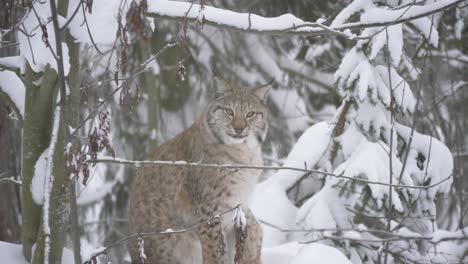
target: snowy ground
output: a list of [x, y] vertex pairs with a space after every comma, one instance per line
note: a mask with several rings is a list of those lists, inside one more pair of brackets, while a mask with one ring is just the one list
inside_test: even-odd
[[[306, 244], [300, 244], [296, 242], [289, 243], [274, 247], [267, 247], [263, 249], [262, 254], [263, 263], [274, 264], [300, 264], [323, 263], [346, 264], [351, 262], [342, 254], [334, 248], [316, 243]], [[28, 262], [24, 258], [22, 254], [22, 249], [21, 245], [8, 243], [0, 241], [0, 257], [2, 263], [15, 264], [27, 264]], [[62, 259], [62, 263], [70, 264], [74, 263], [72, 252], [68, 249], [64, 249]]]
[[[0, 257], [1, 263], [10, 264], [28, 264], [28, 263], [25, 259], [22, 253], [22, 245], [9, 243], [1, 241], [0, 242]], [[72, 251], [69, 250], [64, 248], [62, 258], [62, 263], [67, 264], [69, 263], [72, 264], [74, 263]]]

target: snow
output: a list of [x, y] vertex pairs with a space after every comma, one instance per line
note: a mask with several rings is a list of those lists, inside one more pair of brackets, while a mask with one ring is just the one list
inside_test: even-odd
[[240, 228], [243, 231], [245, 231], [246, 227], [246, 223], [247, 223], [245, 214], [242, 208], [242, 206], [239, 206], [235, 211], [235, 213], [232, 220], [233, 223], [236, 228]]
[[[269, 179], [257, 185], [253, 194], [250, 208], [255, 216], [261, 221], [265, 221], [276, 226], [279, 226], [283, 228], [290, 229], [295, 227], [295, 216], [298, 209], [296, 208], [288, 198], [284, 187], [279, 184], [275, 179]], [[262, 225], [263, 231], [263, 247], [269, 247], [276, 246], [287, 242], [288, 233], [283, 232], [273, 227], [266, 225]]]
[[0, 259], [1, 259], [3, 263], [16, 264], [28, 264], [28, 263], [25, 258], [24, 258], [22, 249], [22, 245], [15, 244], [9, 243], [2, 241], [0, 241]]
[[[22, 246], [21, 244], [16, 244], [0, 241], [0, 258], [2, 261], [2, 263], [15, 264], [29, 264], [26, 260], [23, 255]], [[62, 258], [61, 263], [72, 264], [74, 263], [74, 260], [72, 251], [64, 247], [62, 254]]]
[[[344, 162], [335, 170], [334, 174], [343, 174], [354, 177], [367, 179], [376, 182], [389, 183], [390, 179], [389, 154], [389, 149], [384, 143], [364, 142], [358, 146], [348, 159]], [[405, 173], [400, 184], [398, 181], [400, 172], [402, 168], [402, 164], [393, 152], [392, 159], [392, 170], [393, 184], [397, 184], [412, 185], [412, 181], [408, 174]], [[382, 185], [370, 184], [369, 187], [375, 200], [376, 199], [386, 203], [386, 196], [388, 196], [388, 187]], [[403, 211], [402, 203], [398, 195], [392, 187], [393, 197], [393, 202], [396, 210]]]
[[[337, 78], [339, 87], [344, 90], [348, 88], [354, 89], [352, 96], [357, 98], [362, 103], [367, 97], [375, 103], [379, 98], [385, 106], [390, 106], [390, 94], [389, 89], [375, 68], [367, 59], [362, 59], [358, 64], [351, 63], [347, 65], [348, 61], [343, 60], [342, 65], [336, 73], [335, 77]], [[359, 53], [355, 54], [351, 50], [348, 54], [350, 55], [348, 59], [355, 57], [361, 59]], [[348, 75], [345, 75], [349, 70], [353, 70]], [[356, 88], [353, 87], [356, 83]]]
[[[342, 196], [340, 194], [341, 188], [336, 188], [341, 183], [335, 178], [328, 179], [323, 188], [303, 204], [296, 215], [296, 223], [298, 228], [309, 229], [336, 229], [341, 228], [343, 229], [352, 228], [352, 221], [353, 216], [347, 208], [353, 208], [362, 189], [358, 184], [356, 187], [356, 193]], [[302, 238], [312, 239], [316, 239], [320, 236], [319, 232], [304, 233]]]
[[389, 94], [391, 88], [395, 102], [403, 111], [407, 111], [411, 113], [413, 112], [416, 104], [416, 101], [411, 90], [409, 85], [398, 73], [392, 66], [390, 69], [390, 74], [387, 67], [380, 65], [375, 67], [376, 71], [380, 74], [381, 77], [388, 89], [387, 93]]
[[284, 80], [285, 78], [284, 72], [279, 68], [277, 63], [271, 55], [276, 53], [267, 49], [268, 46], [263, 44], [261, 40], [256, 37], [252, 36], [247, 36], [246, 39], [248, 42], [248, 51], [251, 57], [257, 62], [261, 69], [277, 82], [286, 85], [287, 81]]
[[[423, 16], [434, 11], [440, 10], [455, 3], [460, 0], [447, 0], [429, 4], [422, 6], [416, 5], [412, 5], [407, 8], [389, 10], [375, 7], [371, 0], [355, 0], [338, 14], [338, 15], [332, 23], [331, 30], [344, 30], [345, 35], [349, 35], [350, 39], [354, 37], [348, 28], [359, 25], [392, 23], [397, 20], [409, 20], [415, 17]], [[250, 13], [240, 13], [204, 5], [203, 14], [207, 22], [210, 23], [242, 30], [259, 31], [281, 31], [288, 30], [300, 32], [320, 32], [324, 30], [313, 23], [303, 21], [291, 14], [286, 14], [276, 17], [264, 17]], [[182, 18], [186, 17], [190, 19], [196, 20], [199, 16], [201, 5], [184, 2], [162, 0], [148, 2], [148, 12], [149, 16], [175, 17]], [[409, 21], [417, 28], [418, 28], [435, 48], [438, 44], [438, 35], [427, 17], [423, 17]], [[347, 20], [354, 14], [361, 11], [368, 13], [365, 20], [361, 20], [361, 23], [343, 23]]]
[[[362, 62], [358, 64], [354, 71], [351, 73], [347, 82], [347, 87], [352, 86], [353, 82], [357, 80], [358, 78], [357, 91], [357, 96], [361, 101], [365, 99], [367, 95], [368, 91], [368, 89], [370, 85], [375, 86], [375, 81], [373, 77], [373, 71], [372, 67], [368, 61], [362, 61]], [[371, 82], [372, 80], [372, 83], [368, 83]]]
[[[220, 25], [225, 25], [239, 29], [247, 30], [248, 29], [258, 31], [281, 30], [286, 30], [305, 23], [304, 21], [291, 14], [286, 14], [276, 17], [267, 18], [254, 14], [233, 12], [233, 11], [212, 7], [205, 4], [203, 14], [206, 21], [209, 22]], [[176, 17], [186, 17], [190, 19], [197, 19], [198, 15], [199, 15], [200, 5], [194, 4], [190, 9], [191, 3], [187, 2], [183, 2], [162, 0], [157, 0], [153, 1], [148, 1], [148, 12], [151, 16], [151, 13], [161, 16]], [[317, 30], [322, 30], [319, 28], [314, 28]]]
[[317, 243], [303, 244], [293, 242], [270, 248], [262, 248], [262, 262], [270, 264], [299, 264], [322, 263], [345, 264], [350, 264], [351, 262], [338, 250], [332, 247]]
[[331, 24], [332, 28], [334, 26], [340, 25], [347, 21], [353, 14], [360, 12], [360, 11], [369, 9], [375, 6], [372, 0], [355, 0], [340, 11]]
[[[326, 122], [319, 122], [306, 130], [301, 136], [290, 152], [284, 163], [283, 167], [295, 167], [304, 168], [305, 166], [310, 169], [316, 166], [327, 168], [329, 165], [325, 156], [325, 152], [331, 141], [331, 134], [333, 129], [333, 125]], [[287, 170], [281, 170], [271, 177], [278, 181], [280, 185], [287, 189], [298, 179], [304, 174], [304, 172]]]
[[0, 91], [6, 94], [11, 100], [15, 104], [14, 107], [16, 107], [21, 115], [24, 116], [25, 91], [25, 86], [19, 77], [15, 73], [11, 71], [3, 70], [5, 71], [0, 71]]
[[367, 58], [357, 46], [356, 46], [349, 50], [348, 52], [343, 58], [340, 65], [336, 71], [334, 76], [336, 81], [339, 88], [342, 88], [348, 77], [356, 68], [361, 62], [367, 60]]
[[47, 150], [46, 163], [46, 168], [44, 180], [44, 191], [43, 214], [43, 229], [45, 237], [44, 248], [44, 263], [48, 263], [49, 252], [50, 248], [50, 235], [49, 216], [50, 198], [53, 184], [54, 180], [53, 171], [53, 158], [57, 141], [58, 133], [60, 122], [60, 106], [56, 106], [54, 115], [54, 119], [49, 147]]
[[34, 202], [38, 205], [42, 205], [44, 201], [44, 184], [46, 176], [47, 166], [47, 159], [46, 159], [49, 152], [49, 148], [47, 148], [39, 157], [34, 167], [34, 174], [32, 179], [30, 188]]
[[306, 245], [301, 248], [296, 256], [291, 263], [292, 264], [322, 263], [347, 264], [352, 264], [341, 252], [334, 248], [324, 245], [316, 243], [311, 243], [313, 244]]
[[293, 133], [298, 132], [304, 131], [310, 125], [311, 119], [307, 113], [307, 107], [303, 97], [300, 96], [295, 89], [289, 90], [279, 89], [275, 89], [270, 92], [269, 99], [276, 105], [284, 111], [281, 111], [288, 114], [284, 118], [286, 121], [288, 127]]
[[[457, 0], [451, 0], [439, 1], [424, 5], [411, 5], [407, 7], [393, 10], [375, 7], [371, 0], [355, 0], [338, 14], [332, 23], [332, 29], [340, 29], [348, 27], [354, 23], [344, 24], [352, 15], [360, 11], [364, 11], [360, 20], [361, 24], [380, 24], [387, 23], [398, 20], [408, 20], [415, 27], [428, 39], [432, 46], [436, 47], [438, 46], [439, 36], [437, 30], [433, 25], [430, 17], [422, 17], [415, 19], [409, 20], [410, 18], [427, 15], [434, 11], [440, 10], [457, 2]], [[395, 60], [398, 54], [399, 44], [390, 48], [394, 48], [395, 57], [391, 57]]]
[[[434, 184], [439, 182], [452, 175], [454, 163], [452, 154], [448, 148], [440, 141], [430, 136], [424, 135], [414, 131], [407, 162], [406, 169], [417, 183], [421, 184], [430, 179], [430, 184]], [[450, 177], [449, 179], [435, 187], [428, 190], [428, 191], [433, 198], [436, 192], [445, 193], [449, 191], [453, 180]], [[400, 124], [396, 124], [397, 133], [401, 136], [406, 143], [408, 143], [411, 136], [411, 128], [404, 126]], [[422, 163], [422, 170], [418, 166], [418, 154], [420, 153], [426, 158]]]
[[[92, 13], [90, 14], [86, 11], [86, 17], [91, 35], [98, 47], [107, 46], [112, 46], [116, 37], [118, 27], [118, 23], [117, 19], [121, 2], [122, 1], [94, 1], [92, 4]], [[80, 9], [68, 26], [70, 32], [77, 42], [92, 44], [84, 19], [82, 10]], [[73, 13], [77, 5], [82, 2], [79, 0], [70, 0], [68, 7], [68, 16], [70, 17]], [[122, 24], [125, 25], [125, 16], [128, 5], [124, 5], [122, 8]]]
[[160, 73], [160, 66], [157, 60], [155, 59], [153, 60], [147, 65], [147, 69], [149, 68], [154, 75], [159, 75]]
[[[298, 212], [296, 216], [296, 221], [298, 225], [306, 229], [317, 229], [321, 228], [328, 229], [334, 229], [338, 227], [338, 225], [335, 219], [335, 216], [344, 216], [347, 214], [341, 214], [342, 209], [345, 209], [341, 205], [341, 199], [334, 195], [330, 185], [326, 185], [321, 191], [316, 194], [303, 205]], [[335, 215], [336, 212], [339, 215]]]
[[455, 23], [454, 29], [454, 34], [456, 38], [456, 39], [461, 40], [462, 38], [462, 33], [465, 27], [465, 25], [463, 17], [463, 11], [459, 9], [456, 9], [456, 15], [457, 19]]
[[[53, 69], [57, 70], [57, 62], [50, 50], [51, 47], [56, 55], [55, 44], [55, 37], [53, 23], [49, 21], [46, 25], [48, 38], [48, 41], [50, 48], [46, 47], [46, 45], [42, 40], [43, 34], [38, 20], [34, 14], [34, 12], [30, 12], [23, 24], [24, 26], [23, 30], [29, 35], [29, 37], [18, 31], [18, 38], [20, 55], [24, 57], [30, 65], [33, 71], [38, 72], [44, 71], [46, 65], [50, 64]], [[41, 19], [41, 23], [47, 22], [50, 16], [50, 11], [49, 0], [42, 1], [34, 1], [34, 7]], [[68, 46], [64, 43], [62, 43], [62, 47], [64, 68], [64, 74], [68, 75], [70, 67], [68, 52]]]
[[[453, 4], [457, 0], [447, 0], [421, 6], [417, 5], [413, 5], [409, 7], [395, 10], [391, 10], [380, 8], [373, 8], [366, 11], [361, 17], [361, 21], [365, 24], [381, 23], [385, 23], [398, 20], [403, 20], [407, 19], [424, 14], [429, 13], [433, 10], [444, 8], [446, 6]], [[436, 28], [432, 25], [431, 20], [427, 17], [420, 18], [408, 21], [412, 24], [427, 38], [434, 47], [438, 47], [438, 34]]]
[[[358, 98], [361, 104], [367, 99], [375, 103], [378, 97], [385, 106], [389, 106], [391, 101], [390, 94], [392, 94], [396, 104], [404, 111], [413, 112], [416, 102], [409, 85], [398, 73], [393, 67], [390, 67], [390, 74], [387, 66], [380, 65], [374, 66], [367, 60], [362, 52], [357, 50], [357, 47], [355, 47], [347, 53], [343, 59], [341, 64], [335, 75], [339, 87], [343, 94], [349, 88], [354, 89], [352, 96]], [[398, 53], [399, 59], [402, 53]], [[351, 93], [347, 91], [346, 93]]]
[[11, 56], [7, 57], [1, 57], [0, 60], [0, 67], [5, 67], [12, 70], [20, 70], [20, 71], [23, 75], [25, 68], [25, 60], [23, 56]]
[[89, 205], [101, 201], [106, 195], [111, 194], [112, 189], [114, 188], [116, 184], [123, 182], [123, 173], [124, 169], [121, 165], [118, 170], [115, 174], [115, 178], [110, 180], [105, 178], [107, 167], [101, 164], [97, 164], [96, 166], [90, 168], [90, 174], [91, 176], [87, 185], [82, 187], [79, 193], [77, 201], [78, 205]]
[[[363, 32], [363, 35], [368, 36], [373, 36], [371, 42], [371, 54], [369, 55], [369, 59], [373, 60], [378, 54], [382, 48], [386, 45], [389, 51], [390, 57], [393, 65], [396, 66], [400, 63], [403, 50], [403, 37], [402, 24], [399, 24], [391, 26], [384, 28], [385, 27], [377, 28], [371, 28], [365, 31], [366, 33]], [[365, 17], [366, 13], [362, 15]], [[377, 34], [374, 36], [372, 35]]]
[[[339, 139], [340, 143], [343, 145], [348, 145], [353, 142], [351, 142], [350, 138], [355, 138], [357, 134], [361, 134], [359, 128], [365, 131], [375, 138], [378, 136], [378, 132], [386, 132], [390, 130], [391, 126], [389, 113], [384, 110], [383, 107], [377, 107], [371, 103], [367, 100], [363, 101], [365, 102], [359, 103], [358, 111], [353, 115], [353, 119], [359, 124], [360, 128], [354, 126], [347, 129], [344, 133]], [[353, 146], [353, 148], [346, 147], [349, 149], [354, 150], [356, 146]], [[349, 158], [349, 154], [344, 156]], [[382, 106], [381, 103], [377, 105]], [[351, 135], [352, 132], [355, 135]], [[346, 153], [350, 153], [348, 150]], [[364, 140], [368, 139], [362, 138]]]
[[438, 47], [439, 39], [439, 35], [437, 30], [433, 24], [432, 26], [432, 21], [427, 17], [417, 19], [409, 21], [412, 24], [423, 34], [426, 39], [428, 39], [432, 46], [436, 48]]

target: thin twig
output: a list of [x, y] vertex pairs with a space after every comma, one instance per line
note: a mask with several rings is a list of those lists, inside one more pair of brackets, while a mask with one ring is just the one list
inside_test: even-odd
[[[390, 102], [390, 129], [389, 152], [389, 184], [393, 184], [393, 154], [394, 132], [395, 127], [394, 104], [394, 90], [392, 85], [391, 64], [390, 52], [387, 48], [386, 56], [387, 64], [387, 71], [389, 84]], [[388, 205], [389, 211], [387, 217], [387, 221], [386, 225], [387, 231], [391, 231], [391, 223], [393, 216], [393, 190], [390, 185], [388, 191], [389, 192], [388, 197]], [[390, 243], [388, 242], [383, 246], [385, 247], [384, 264], [387, 264], [388, 260], [389, 247]], [[386, 26], [385, 31], [386, 37], [387, 47], [389, 47], [389, 38], [388, 29]]]
[[463, 235], [464, 230], [455, 231], [450, 233], [460, 232], [460, 235], [456, 235], [436, 236], [432, 235], [432, 236], [405, 235], [387, 231], [387, 230], [376, 229], [344, 228], [340, 229], [336, 228], [316, 228], [308, 229], [300, 228], [294, 229], [284, 228], [261, 219], [257, 220], [263, 224], [267, 226], [271, 227], [281, 232], [288, 233], [325, 233], [325, 232], [338, 234], [345, 232], [367, 233], [374, 234], [380, 234], [386, 236], [386, 238], [380, 239], [360, 239], [355, 237], [337, 236], [321, 235], [321, 237], [317, 239], [310, 241], [300, 242], [303, 243], [309, 243], [316, 242], [327, 239], [334, 240], [347, 240], [360, 242], [373, 243], [378, 243], [398, 241], [405, 240], [424, 240], [429, 242], [433, 244], [437, 244], [444, 241], [455, 240], [468, 240], [468, 236]]
[[[96, 115], [100, 107], [101, 107], [113, 97], [123, 86], [125, 81], [127, 81], [149, 70], [146, 66], [152, 61], [154, 60], [164, 52], [170, 48], [177, 45], [177, 43], [168, 43], [156, 53], [139, 66], [136, 71], [127, 77], [123, 79], [118, 80], [124, 80], [120, 86], [115, 89], [101, 101], [98, 104], [91, 112], [88, 116], [83, 119], [77, 126], [71, 134], [73, 136], [75, 136], [80, 128], [84, 126], [88, 121]], [[97, 82], [88, 86], [88, 88], [98, 84], [102, 84], [102, 82], [109, 82], [115, 79], [108, 79], [106, 80]]]
[[22, 181], [21, 180], [17, 180], [12, 177], [10, 178], [2, 178], [1, 177], [0, 182], [11, 182], [21, 186], [22, 185]]
[[136, 233], [123, 238], [111, 244], [102, 250], [92, 256], [91, 259], [95, 258], [101, 255], [106, 254], [109, 249], [129, 240], [136, 237], [154, 236], [163, 235], [168, 235], [184, 233], [195, 229], [202, 226], [211, 224], [213, 220], [219, 219], [222, 216], [228, 214], [228, 213], [238, 209], [241, 205], [240, 203], [234, 207], [230, 209], [219, 214], [214, 215], [214, 216], [207, 220], [204, 220], [187, 228], [176, 230], [167, 229], [166, 231], [144, 232], [140, 233]]
[[343, 240], [349, 241], [367, 243], [374, 243], [378, 244], [399, 241], [410, 241], [412, 240], [421, 241], [423, 240], [435, 245], [445, 241], [468, 240], [468, 236], [451, 236], [439, 238], [434, 236], [404, 236], [404, 235], [387, 238], [375, 239], [362, 239], [354, 237], [321, 235], [321, 237], [316, 239], [302, 242], [298, 243], [304, 244], [308, 244], [326, 240], [345, 241]]
[[36, 64], [34, 54], [32, 47], [31, 40], [30, 41], [30, 36], [27, 31], [25, 26], [23, 25], [25, 24], [22, 24], [23, 30], [24, 28], [24, 32], [23, 34], [27, 37], [29, 49], [30, 49], [31, 55], [32, 60], [33, 64]]
[[97, 51], [102, 55], [104, 55], [99, 49], [92, 36], [91, 30], [90, 30], [86, 16], [86, 14], [84, 6], [82, 1], [81, 0], [81, 4], [83, 16], [84, 20], [87, 30], [89, 37], [91, 41], [91, 42], [96, 50]]
[[62, 31], [67, 28], [67, 27], [72, 21], [78, 12], [83, 2], [82, 0], [80, 0], [80, 1], [77, 5], [77, 6], [74, 11], [73, 13], [67, 21], [59, 30]]
[[[410, 136], [407, 143], [402, 166], [399, 177], [399, 182], [401, 182], [406, 166], [407, 163], [410, 150], [414, 135], [416, 123], [419, 111], [418, 112], [418, 107], [421, 101], [422, 93], [422, 78], [421, 78], [418, 83], [419, 87], [418, 88], [416, 104], [415, 105], [414, 110], [413, 123], [412, 121]], [[434, 16], [432, 16], [430, 29], [428, 38], [429, 40], [433, 32]], [[423, 62], [422, 69], [424, 69], [426, 65], [428, 59], [428, 55], [429, 53], [427, 49], [425, 55]]]
[[[46, 46], [50, 51], [56, 61], [58, 61], [59, 60], [58, 55], [54, 51], [48, 40], [48, 38], [46, 38], [46, 42], [45, 44]], [[40, 26], [43, 27], [41, 26], [47, 27], [48, 21], [47, 23], [43, 25], [41, 19], [33, 5], [32, 7], [33, 13], [34, 13], [37, 20]]]
[[423, 186], [399, 185], [391, 184], [359, 178], [343, 175], [345, 174], [336, 174], [318, 170], [298, 167], [284, 166], [259, 166], [240, 164], [207, 164], [195, 162], [177, 161], [151, 160], [145, 160], [139, 161], [108, 157], [102, 157], [95, 160], [88, 160], [89, 163], [110, 163], [128, 165], [132, 165], [136, 167], [149, 166], [163, 166], [186, 167], [193, 167], [217, 169], [227, 169], [231, 170], [242, 169], [267, 170], [288, 170], [306, 172], [316, 173], [340, 179], [346, 179], [368, 184], [372, 184], [386, 186], [390, 186], [396, 188], [421, 189], [429, 189], [438, 186], [452, 177], [452, 174], [440, 181], [431, 185]]

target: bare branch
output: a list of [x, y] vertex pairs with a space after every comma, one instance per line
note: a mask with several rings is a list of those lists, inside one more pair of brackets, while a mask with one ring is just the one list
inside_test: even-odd
[[21, 186], [22, 185], [22, 181], [21, 180], [17, 180], [12, 177], [10, 178], [2, 178], [0, 179], [0, 183], [3, 182], [11, 182]]
[[[133, 238], [151, 236], [168, 235], [184, 233], [205, 225], [210, 225], [214, 220], [218, 219], [222, 216], [227, 214], [240, 208], [241, 204], [239, 204], [234, 207], [230, 209], [219, 214], [214, 215], [214, 216], [207, 220], [204, 220], [187, 228], [176, 230], [169, 229], [165, 231], [146, 232], [140, 233], [136, 233], [123, 238], [111, 244], [102, 250], [92, 256], [90, 259], [95, 259], [99, 256], [107, 253], [110, 248], [120, 245], [120, 244], [129, 240]], [[84, 262], [87, 263], [92, 263], [90, 262]]]
[[85, 8], [83, 4], [83, 1], [81, 1], [81, 4], [83, 16], [87, 31], [90, 39], [93, 45], [96, 50], [97, 51], [102, 55], [104, 55], [99, 49], [92, 36], [91, 30], [90, 30], [86, 16]]
[[108, 157], [104, 157], [94, 160], [88, 160], [89, 163], [110, 163], [128, 165], [132, 165], [136, 167], [149, 166], [163, 166], [186, 167], [193, 167], [217, 169], [227, 169], [234, 170], [243, 169], [266, 170], [288, 170], [306, 172], [317, 173], [326, 176], [342, 179], [346, 179], [359, 182], [366, 184], [370, 184], [386, 186], [390, 186], [396, 188], [421, 189], [429, 189], [437, 186], [451, 178], [452, 174], [440, 181], [431, 185], [423, 186], [398, 185], [368, 180], [366, 179], [349, 176], [342, 174], [336, 174], [319, 170], [312, 169], [308, 169], [305, 160], [304, 162], [305, 166], [301, 168], [299, 167], [277, 166], [258, 166], [239, 164], [207, 164], [195, 162], [177, 161], [151, 160], [145, 160], [139, 161]]
[[[345, 228], [340, 229], [336, 228], [301, 229], [293, 229], [283, 228], [279, 226], [260, 219], [259, 222], [282, 232], [289, 233], [322, 233], [319, 238], [313, 240], [302, 242], [300, 243], [312, 243], [328, 239], [341, 241], [345, 240], [358, 242], [373, 243], [379, 244], [378, 243], [413, 240], [422, 240], [427, 241], [432, 244], [437, 244], [445, 241], [456, 240], [468, 240], [468, 236], [464, 236], [465, 229], [451, 232], [438, 231], [442, 233], [435, 235], [428, 236], [420, 235], [422, 236], [414, 235], [406, 235], [379, 229]], [[384, 236], [387, 238], [377, 239], [360, 239], [353, 236], [339, 235], [334, 235], [322, 234], [325, 233], [330, 233], [341, 234], [345, 232], [351, 232], [373, 234], [379, 234]]]
[[83, 1], [80, 1], [77, 5], [77, 6], [74, 11], [73, 13], [63, 26], [59, 29], [61, 31], [67, 28], [67, 27], [72, 21], [78, 12], [81, 6]]
[[[131, 73], [128, 77], [123, 79], [118, 80], [124, 80], [123, 84], [122, 84], [109, 94], [104, 100], [100, 101], [96, 107], [92, 110], [90, 114], [81, 121], [70, 135], [75, 136], [80, 128], [82, 127], [91, 119], [98, 113], [99, 108], [103, 106], [107, 102], [123, 87], [125, 81], [127, 81], [147, 71], [148, 70], [147, 65], [158, 57], [164, 52], [170, 48], [176, 46], [178, 43], [167, 43], [166, 45], [139, 66], [137, 70], [133, 73]], [[106, 80], [97, 82], [88, 86], [88, 88], [96, 85], [101, 84], [104, 82], [110, 82], [115, 80], [111, 78]]]

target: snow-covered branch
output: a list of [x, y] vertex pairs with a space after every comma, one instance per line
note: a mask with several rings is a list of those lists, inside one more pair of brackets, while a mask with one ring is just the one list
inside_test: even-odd
[[[328, 35], [333, 34], [347, 36], [351, 38], [355, 37], [348, 31], [351, 30], [394, 25], [417, 19], [423, 17], [445, 10], [458, 4], [466, 0], [446, 0], [423, 6], [412, 5], [405, 8], [400, 8], [391, 10], [384, 16], [377, 16], [364, 22], [355, 22], [347, 23], [331, 26], [326, 26], [318, 22], [310, 22], [304, 21], [291, 14], [286, 14], [276, 17], [265, 17], [250, 13], [241, 13], [219, 8], [204, 5], [203, 14], [204, 22], [212, 26], [239, 30], [251, 33], [279, 35], [285, 34], [304, 35]], [[191, 8], [192, 3], [162, 0], [160, 1], [150, 1], [148, 8], [147, 15], [151, 17], [167, 18], [172, 19], [186, 19], [192, 21], [196, 21], [200, 15], [200, 5], [196, 4]]]
[[196, 162], [176, 161], [152, 160], [145, 160], [139, 161], [108, 157], [103, 157], [95, 160], [88, 160], [89, 163], [111, 163], [127, 165], [132, 165], [136, 167], [149, 166], [164, 166], [187, 167], [192, 167], [233, 170], [244, 169], [267, 170], [285, 170], [315, 173], [330, 177], [346, 179], [366, 184], [373, 185], [391, 186], [397, 188], [420, 189], [429, 189], [437, 186], [450, 179], [453, 175], [449, 175], [440, 181], [430, 185], [425, 186], [421, 185], [408, 185], [388, 184], [388, 183], [347, 176], [343, 174], [336, 174], [324, 171], [308, 168], [307, 162], [304, 162], [304, 167], [280, 166], [258, 166], [239, 164], [208, 164]]
[[55, 151], [55, 147], [57, 142], [60, 120], [60, 106], [57, 106], [55, 111], [50, 143], [49, 147], [47, 151], [46, 164], [46, 169], [44, 183], [43, 213], [43, 229], [45, 237], [44, 248], [44, 263], [49, 263], [50, 243], [51, 230], [49, 224], [49, 213], [51, 193], [54, 180], [53, 171], [53, 156]]
[[18, 185], [22, 185], [22, 181], [20, 180], [16, 180], [15, 178], [11, 177], [9, 178], [2, 178], [0, 179], [0, 183], [3, 182], [11, 182]]

